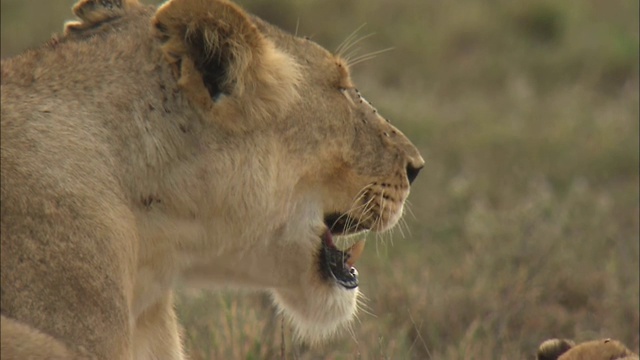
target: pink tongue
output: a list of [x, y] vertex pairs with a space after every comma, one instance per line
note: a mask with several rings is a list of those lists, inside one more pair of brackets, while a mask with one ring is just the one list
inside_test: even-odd
[[349, 256], [346, 262], [346, 263], [348, 267], [352, 267], [355, 263], [361, 256], [363, 252], [365, 246], [365, 242], [364, 240], [360, 240], [350, 247], [347, 251], [347, 252]]
[[328, 247], [335, 247], [335, 245], [333, 241], [331, 233], [329, 229], [326, 229], [323, 235], [323, 240]]

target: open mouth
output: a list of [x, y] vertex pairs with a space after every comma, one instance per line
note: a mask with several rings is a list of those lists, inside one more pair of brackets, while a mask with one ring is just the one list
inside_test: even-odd
[[319, 256], [319, 260], [320, 272], [328, 279], [332, 279], [338, 284], [347, 289], [352, 289], [357, 287], [359, 283], [357, 269], [353, 266], [361, 255], [364, 248], [364, 241], [360, 240], [344, 251], [337, 248], [333, 240], [333, 235], [350, 235], [368, 228], [357, 225], [349, 226], [346, 225], [354, 223], [348, 216], [334, 213], [324, 217], [324, 222], [327, 227], [322, 235], [322, 247]]

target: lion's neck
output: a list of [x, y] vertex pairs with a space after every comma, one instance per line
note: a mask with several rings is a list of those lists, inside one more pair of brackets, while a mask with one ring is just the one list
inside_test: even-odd
[[[290, 229], [287, 224], [295, 217], [311, 217], [294, 204], [309, 202], [295, 201], [296, 177], [281, 166], [278, 144], [266, 138], [255, 137], [224, 148], [201, 151], [202, 157], [177, 162], [154, 180], [152, 196], [142, 197], [135, 206], [140, 238], [134, 312], [138, 314], [181, 281], [211, 286], [265, 287], [270, 284], [276, 286], [279, 280], [269, 270], [277, 266], [276, 257], [265, 258], [264, 254], [275, 249], [275, 242], [284, 248], [280, 251], [283, 255], [292, 250], [278, 240], [300, 233], [301, 229]], [[264, 149], [265, 158], [249, 157], [244, 149], [249, 146]], [[308, 224], [308, 221], [294, 221], [300, 224]]]

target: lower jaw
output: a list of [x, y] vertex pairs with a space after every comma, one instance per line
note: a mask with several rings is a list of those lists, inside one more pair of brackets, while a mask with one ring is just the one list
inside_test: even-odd
[[364, 245], [363, 241], [358, 242], [344, 252], [336, 248], [330, 231], [327, 228], [322, 236], [322, 243], [320, 251], [318, 255], [318, 267], [320, 273], [326, 281], [343, 288], [347, 290], [351, 290], [357, 288], [359, 284], [358, 274], [357, 270], [353, 265], [361, 255]]
[[348, 291], [344, 291], [333, 286], [329, 287], [322, 286], [318, 288], [307, 288], [305, 294], [274, 291], [272, 293], [274, 301], [292, 323], [297, 337], [302, 341], [311, 345], [318, 344], [331, 338], [339, 330], [352, 321], [357, 309], [358, 288]]
[[349, 290], [357, 288], [359, 284], [358, 273], [355, 267], [344, 264], [344, 256], [349, 256], [344, 253], [329, 249], [327, 247], [323, 246], [322, 252], [319, 258], [322, 273], [327, 281], [333, 282], [337, 285]]

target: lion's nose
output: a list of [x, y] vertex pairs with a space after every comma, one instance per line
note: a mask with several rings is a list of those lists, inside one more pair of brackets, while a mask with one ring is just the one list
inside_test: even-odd
[[420, 171], [424, 166], [424, 162], [422, 160], [422, 162], [418, 164], [414, 164], [413, 162], [409, 162], [406, 167], [407, 177], [410, 184], [413, 182], [418, 175]]

